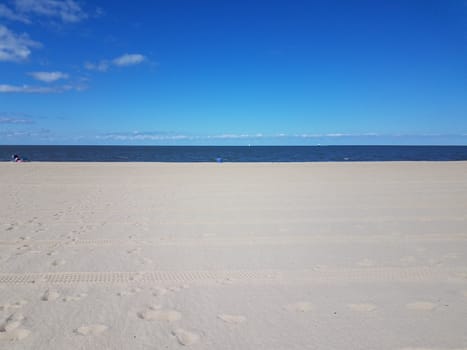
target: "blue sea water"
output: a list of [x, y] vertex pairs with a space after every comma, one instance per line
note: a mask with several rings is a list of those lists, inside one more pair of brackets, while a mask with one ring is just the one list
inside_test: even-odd
[[10, 161], [12, 154], [17, 154], [29, 161], [47, 161], [60, 162], [64, 161], [81, 162], [199, 162], [287, 162], [370, 161], [452, 161], [467, 160], [467, 146], [25, 146], [12, 145], [8, 146], [0, 146], [0, 161]]

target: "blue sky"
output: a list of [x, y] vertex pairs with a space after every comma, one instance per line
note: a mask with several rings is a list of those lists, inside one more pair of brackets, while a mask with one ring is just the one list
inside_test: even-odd
[[216, 1], [168, 0], [154, 1], [0, 0], [0, 144], [60, 144], [251, 145], [383, 144], [467, 144], [467, 1], [393, 0], [262, 1], [256, 0]]

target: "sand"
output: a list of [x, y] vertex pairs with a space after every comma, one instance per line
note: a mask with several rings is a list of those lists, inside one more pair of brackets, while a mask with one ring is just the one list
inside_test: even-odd
[[0, 163], [0, 349], [270, 349], [405, 349], [444, 350], [467, 349], [467, 162], [374, 162], [364, 163], [217, 164], [121, 163]]

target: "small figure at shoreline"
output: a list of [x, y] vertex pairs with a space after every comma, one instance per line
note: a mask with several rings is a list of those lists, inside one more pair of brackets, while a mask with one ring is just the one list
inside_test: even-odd
[[21, 157], [19, 155], [15, 154], [13, 155], [12, 156], [12, 161], [17, 162], [21, 162], [23, 161]]

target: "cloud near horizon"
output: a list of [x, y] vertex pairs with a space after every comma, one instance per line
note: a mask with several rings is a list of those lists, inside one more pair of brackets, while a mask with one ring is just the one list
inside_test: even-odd
[[121, 132], [107, 133], [101, 134], [96, 136], [97, 139], [107, 140], [122, 141], [137, 141], [152, 140], [156, 141], [173, 140], [178, 140], [191, 139], [191, 137], [187, 135], [178, 134], [174, 133], [162, 132], [142, 132], [135, 131], [131, 132]]
[[98, 139], [102, 139], [118, 141], [132, 141], [153, 140], [157, 141], [164, 140], [227, 140], [248, 139], [252, 140], [267, 139], [279, 139], [283, 138], [298, 139], [308, 139], [349, 137], [368, 136], [382, 136], [375, 133], [354, 134], [344, 133], [307, 134], [288, 134], [284, 133], [274, 134], [252, 133], [240, 133], [238, 134], [232, 133], [205, 135], [194, 135], [156, 131], [141, 132], [137, 131], [132, 132], [118, 132], [101, 134], [97, 136]]
[[99, 143], [125, 145], [214, 145], [231, 145], [244, 146], [251, 145], [255, 146], [280, 145], [312, 146], [329, 145], [418, 145], [441, 144], [447, 140], [452, 140], [447, 144], [464, 144], [467, 139], [467, 134], [463, 133], [455, 134], [412, 134], [378, 133], [369, 132], [365, 133], [340, 133], [334, 132], [314, 134], [310, 133], [299, 134], [295, 133], [277, 133], [273, 134], [253, 133], [249, 134], [245, 133], [205, 134], [197, 134], [169, 132], [113, 132], [99, 134], [87, 139], [89, 144]]
[[8, 113], [0, 113], [0, 124], [20, 125], [29, 124], [33, 124], [34, 122], [32, 119], [23, 115], [20, 115]]
[[67, 91], [74, 90], [79, 90], [79, 88], [75, 88], [70, 85], [65, 85], [56, 87], [40, 86], [35, 86], [23, 85], [21, 86], [5, 84], [0, 84], [0, 93], [35, 93], [40, 94], [57, 93], [61, 93]]
[[7, 138], [11, 140], [9, 141], [14, 141], [15, 139], [22, 138], [38, 137], [40, 139], [49, 139], [52, 135], [53, 137], [53, 133], [50, 129], [40, 128], [42, 129], [34, 130], [12, 130], [0, 131], [0, 136], [3, 138]]

